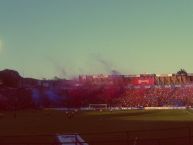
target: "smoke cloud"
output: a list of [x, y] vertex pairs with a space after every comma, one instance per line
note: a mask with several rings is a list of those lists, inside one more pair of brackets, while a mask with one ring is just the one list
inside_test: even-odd
[[50, 57], [47, 57], [47, 58], [52, 64], [58, 75], [59, 76], [56, 76], [60, 78], [71, 79], [75, 77], [73, 73], [74, 73], [73, 69], [65, 66], [64, 64], [58, 61], [57, 60]]
[[[64, 62], [56, 61], [58, 60], [51, 58], [53, 57], [46, 57], [49, 62], [51, 62], [52, 66], [53, 66], [57, 73], [57, 77], [62, 78], [71, 79], [75, 78], [79, 75], [84, 74], [91, 74], [93, 73], [88, 71], [91, 70], [93, 70], [88, 66], [84, 66], [87, 68], [82, 68], [81, 66], [71, 65], [73, 66], [65, 65]], [[92, 58], [89, 59], [91, 63], [93, 61], [97, 63], [95, 67], [96, 69], [97, 67], [99, 71], [100, 70], [110, 75], [120, 75], [122, 74], [113, 63], [106, 58], [101, 55], [97, 53], [92, 53], [92, 54], [88, 56]], [[67, 63], [70, 63], [68, 60]], [[103, 73], [101, 72], [96, 72], [99, 73]]]
[[60, 63], [59, 63], [54, 59], [50, 57], [47, 57], [47, 58], [52, 64], [56, 70], [58, 72], [59, 72], [60, 77], [67, 77], [67, 73], [64, 67], [62, 67]]
[[115, 70], [115, 66], [109, 61], [100, 55], [98, 54], [94, 54], [93, 56], [96, 61], [103, 67], [108, 74], [115, 75], [121, 75], [122, 73], [116, 69]]

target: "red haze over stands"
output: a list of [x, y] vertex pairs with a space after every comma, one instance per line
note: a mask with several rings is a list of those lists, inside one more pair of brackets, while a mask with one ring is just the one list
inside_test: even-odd
[[78, 78], [71, 80], [62, 79], [48, 80], [39, 80], [31, 78], [24, 78], [19, 75], [16, 71], [10, 70], [4, 70], [0, 72], [0, 109], [17, 109], [51, 107], [87, 107], [91, 104], [108, 104], [108, 106], [119, 107], [146, 107], [169, 106], [193, 106], [193, 74], [181, 75], [174, 74], [164, 75], [149, 74], [133, 75], [122, 75], [118, 74], [110, 75], [91, 75], [79, 76]]

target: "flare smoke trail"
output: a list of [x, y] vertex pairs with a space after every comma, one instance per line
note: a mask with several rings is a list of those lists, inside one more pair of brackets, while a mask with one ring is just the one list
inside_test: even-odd
[[60, 65], [57, 61], [50, 57], [47, 57], [48, 60], [52, 63], [55, 68], [62, 76], [63, 77], [65, 78], [68, 77], [68, 74], [65, 68]]
[[107, 73], [110, 73], [112, 75], [119, 75], [123, 74], [119, 71], [115, 69], [112, 68], [114, 68], [113, 64], [109, 61], [105, 59], [100, 55], [98, 54], [94, 54], [94, 57], [96, 61], [100, 63]]

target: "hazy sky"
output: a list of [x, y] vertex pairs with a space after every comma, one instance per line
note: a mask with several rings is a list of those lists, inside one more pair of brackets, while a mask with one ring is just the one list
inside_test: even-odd
[[115, 69], [125, 74], [132, 73], [144, 73], [148, 72], [155, 73], [170, 73], [175, 72], [180, 68], [184, 68], [189, 72], [193, 72], [193, 0], [0, 0], [0, 70], [7, 68], [19, 70], [20, 74], [29, 77], [43, 78], [44, 77], [51, 78], [55, 76], [68, 76], [80, 74], [107, 73], [111, 70]]

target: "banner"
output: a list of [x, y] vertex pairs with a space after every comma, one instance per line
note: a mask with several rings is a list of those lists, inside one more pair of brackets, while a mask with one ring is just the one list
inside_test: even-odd
[[155, 80], [154, 77], [134, 77], [131, 82], [132, 82], [132, 85], [154, 85], [155, 84]]

